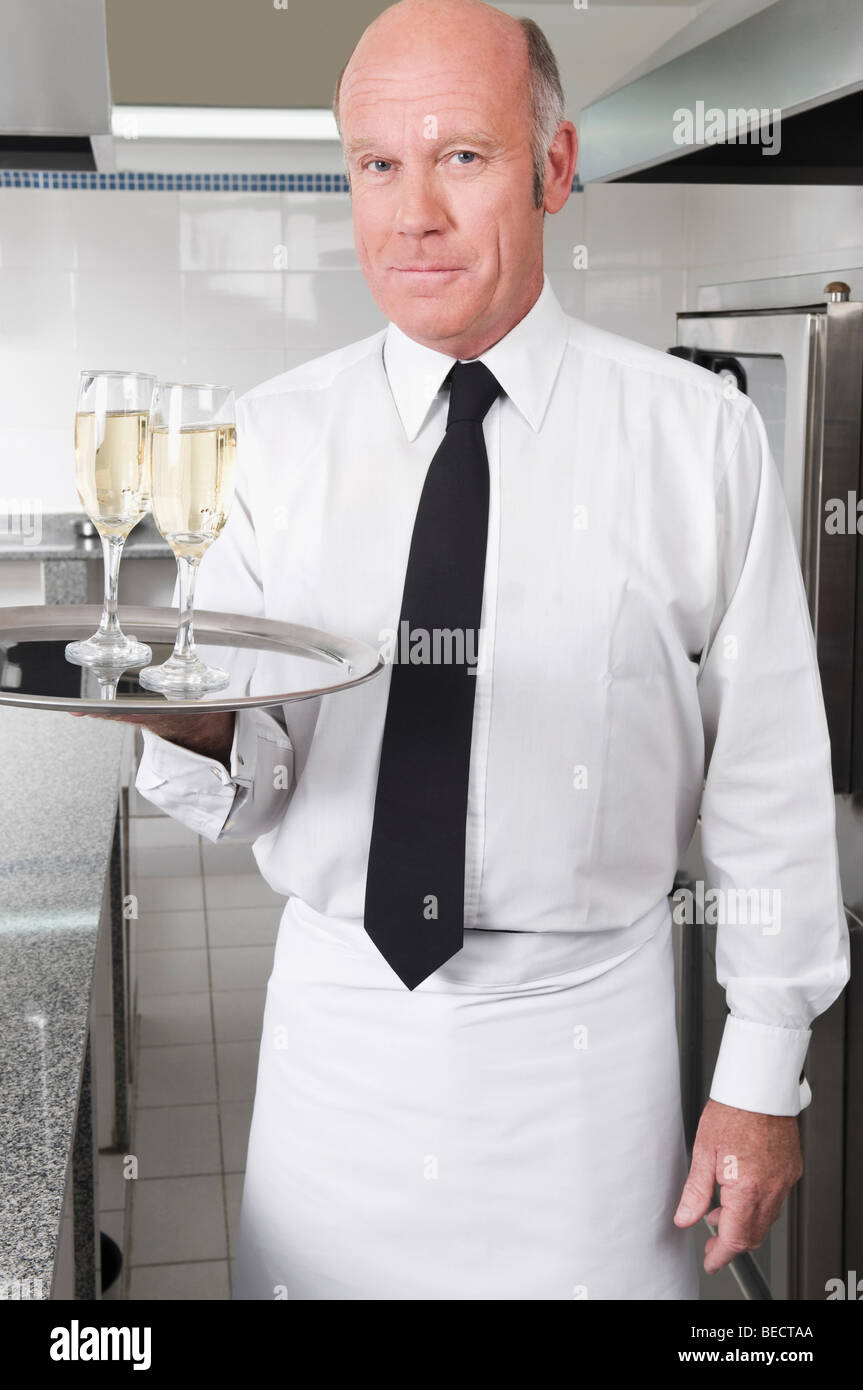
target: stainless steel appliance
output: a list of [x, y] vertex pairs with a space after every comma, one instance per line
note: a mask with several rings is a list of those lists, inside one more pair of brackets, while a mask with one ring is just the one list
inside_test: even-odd
[[[812, 294], [812, 276], [746, 285], [706, 287], [699, 294], [700, 310], [677, 315], [677, 344], [669, 350], [714, 371], [730, 374], [760, 410], [782, 481], [797, 543], [815, 636], [831, 741], [842, 885], [852, 943], [852, 980], [841, 998], [815, 1022], [806, 1067], [814, 1099], [800, 1117], [806, 1172], [762, 1247], [735, 1260], [732, 1267], [743, 1297], [754, 1299], [825, 1299], [828, 1282], [863, 1268], [863, 1203], [856, 1180], [863, 1161], [863, 715], [863, 572], [857, 535], [863, 534], [861, 443], [863, 436], [863, 302], [853, 299], [847, 281], [831, 280], [820, 295]], [[715, 927], [699, 924], [677, 930], [678, 1012], [685, 1115], [690, 1143], [706, 1099], [727, 1010], [715, 973]], [[677, 886], [707, 880], [697, 833], [676, 878]], [[827, 530], [827, 516], [846, 521], [842, 530]]]
[[726, 0], [698, 7], [690, 21], [613, 88], [582, 109], [579, 126], [579, 175], [583, 181], [829, 185], [860, 184], [863, 135], [863, 12], [857, 0]]

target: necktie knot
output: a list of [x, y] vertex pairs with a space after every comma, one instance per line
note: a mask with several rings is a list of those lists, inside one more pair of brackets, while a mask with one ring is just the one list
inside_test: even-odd
[[447, 428], [459, 421], [472, 421], [480, 424], [502, 389], [496, 378], [483, 362], [476, 360], [468, 362], [456, 362], [449, 374], [451, 384]]

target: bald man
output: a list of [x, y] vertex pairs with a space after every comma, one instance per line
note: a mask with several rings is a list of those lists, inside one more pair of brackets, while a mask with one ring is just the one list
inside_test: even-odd
[[[215, 842], [251, 836], [264, 878], [287, 898], [267, 993], [233, 1294], [236, 1299], [685, 1299], [699, 1296], [693, 1229], [710, 1212], [704, 1268], [711, 1273], [763, 1239], [802, 1168], [796, 1115], [808, 1099], [801, 1072], [812, 1019], [839, 994], [847, 974], [846, 928], [838, 886], [828, 742], [802, 580], [778, 478], [756, 409], [702, 369], [593, 328], [563, 313], [543, 269], [543, 219], [567, 203], [577, 154], [554, 57], [539, 28], [474, 0], [401, 0], [366, 29], [341, 75], [335, 103], [350, 185], [357, 259], [388, 327], [257, 387], [240, 401], [237, 496], [230, 522], [200, 574], [199, 604], [349, 632], [376, 644], [407, 630], [410, 650], [391, 643], [389, 671], [354, 691], [264, 711], [151, 720], [137, 785], [146, 797]], [[731, 1012], [688, 1174], [681, 1116], [668, 893], [700, 812], [705, 859], [725, 887], [778, 889], [784, 906], [781, 933], [720, 923], [717, 957]], [[451, 662], [436, 638], [477, 637]]]

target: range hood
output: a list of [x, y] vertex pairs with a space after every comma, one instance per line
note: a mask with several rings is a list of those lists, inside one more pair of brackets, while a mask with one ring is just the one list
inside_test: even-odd
[[111, 111], [104, 0], [0, 0], [0, 168], [95, 169], [90, 137], [109, 134]]
[[[650, 63], [581, 112], [579, 174], [582, 181], [863, 184], [863, 7], [860, 0], [737, 0], [718, 0], [653, 57]], [[716, 33], [717, 24], [731, 19], [731, 25]]]

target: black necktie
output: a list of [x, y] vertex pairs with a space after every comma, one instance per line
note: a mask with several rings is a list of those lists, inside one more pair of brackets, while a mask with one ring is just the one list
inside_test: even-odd
[[[428, 468], [413, 528], [385, 721], [368, 864], [364, 923], [366, 932], [407, 987], [411, 990], [463, 947], [465, 839], [471, 736], [488, 526], [489, 474], [482, 422], [501, 389], [496, 378], [479, 360], [453, 365], [446, 434]], [[401, 641], [404, 632], [412, 634], [409, 646]], [[411, 662], [412, 652], [426, 659]]]

